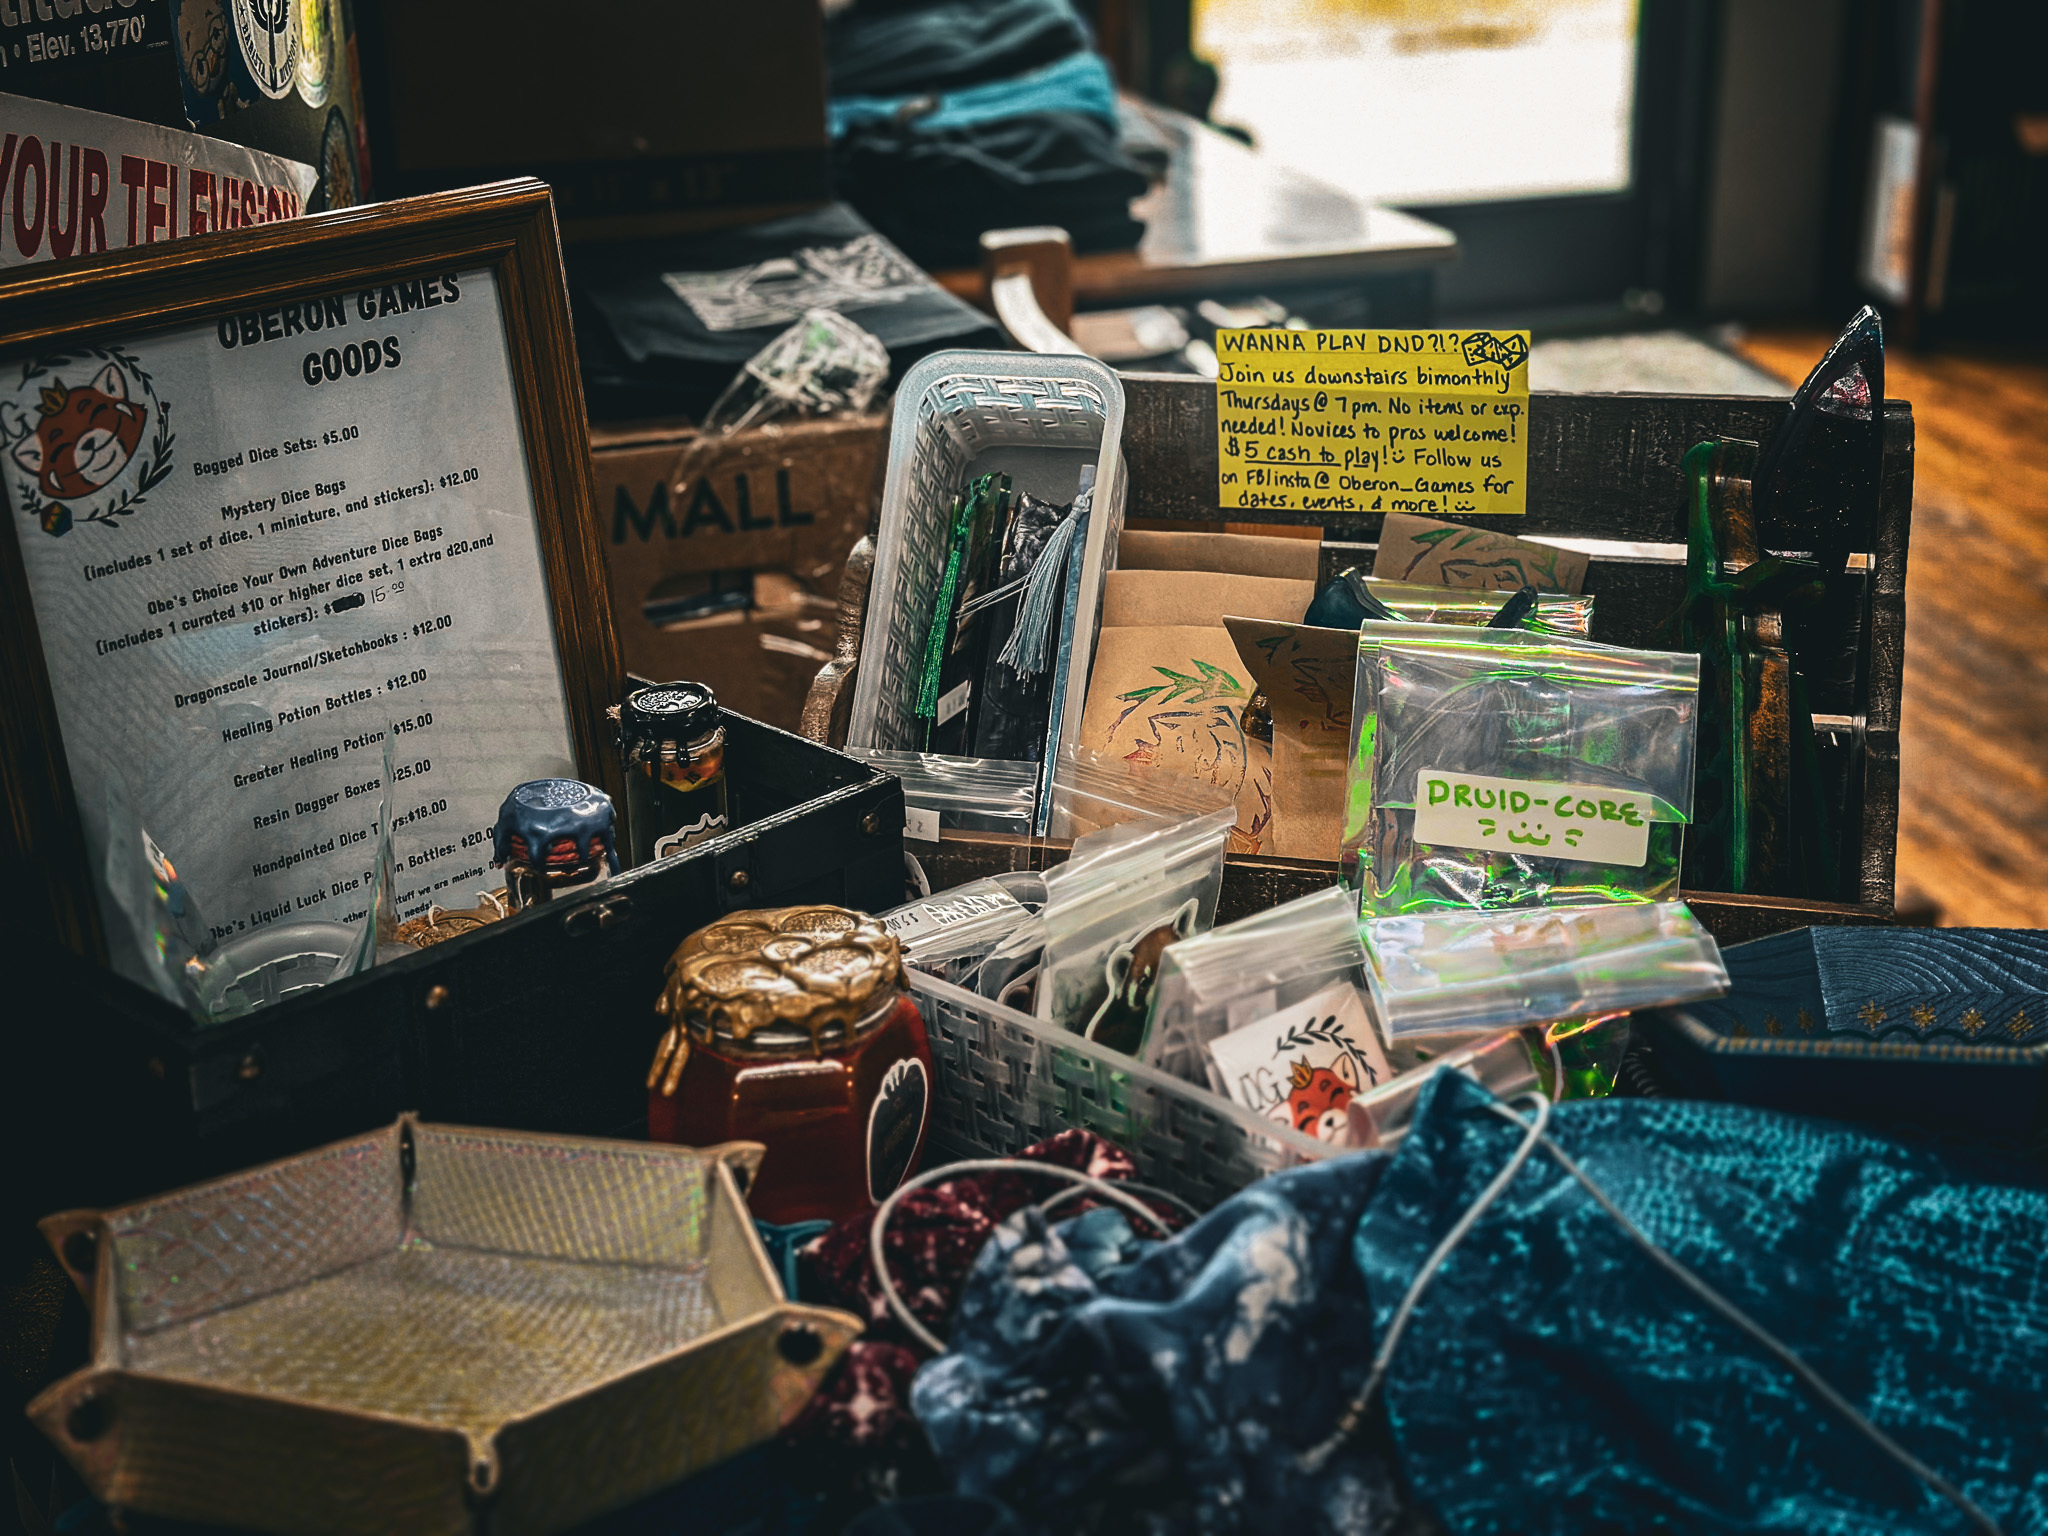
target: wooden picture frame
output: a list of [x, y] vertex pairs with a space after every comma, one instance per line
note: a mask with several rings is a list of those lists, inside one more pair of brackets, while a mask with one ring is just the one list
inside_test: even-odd
[[[579, 775], [619, 797], [623, 787], [601, 723], [622, 688], [623, 673], [611, 619], [606, 567], [593, 516], [588, 435], [552, 198], [543, 182], [523, 179], [117, 251], [72, 262], [35, 264], [0, 273], [0, 355], [12, 360], [83, 345], [111, 345], [318, 295], [486, 267], [494, 275], [574, 756]], [[0, 540], [0, 825], [0, 867], [7, 871], [0, 911], [9, 941], [28, 953], [38, 943], [57, 942], [105, 965], [107, 944], [22, 549], [24, 515], [0, 492], [16, 530]]]

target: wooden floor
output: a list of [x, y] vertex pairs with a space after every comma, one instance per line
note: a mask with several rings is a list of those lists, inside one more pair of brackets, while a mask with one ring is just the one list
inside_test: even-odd
[[[1934, 908], [1947, 925], [2048, 927], [2048, 365], [1962, 356], [1914, 356], [1894, 350], [1886, 358], [1888, 396], [1912, 402], [1916, 424], [1915, 502], [1910, 547], [1897, 877], [1901, 910]], [[1817, 331], [1758, 330], [1737, 345], [1751, 361], [1794, 384], [1803, 377], [1832, 338]]]

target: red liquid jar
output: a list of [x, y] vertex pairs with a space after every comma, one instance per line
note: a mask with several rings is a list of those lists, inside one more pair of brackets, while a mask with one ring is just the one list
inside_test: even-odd
[[649, 1133], [653, 1140], [700, 1146], [735, 1140], [758, 1141], [767, 1152], [746, 1198], [754, 1216], [778, 1224], [841, 1217], [883, 1199], [917, 1168], [929, 1119], [933, 1067], [924, 1021], [902, 983], [897, 944], [871, 919], [839, 908], [808, 907], [735, 914], [690, 937], [671, 959], [661, 1006], [671, 1019], [649, 1078]]

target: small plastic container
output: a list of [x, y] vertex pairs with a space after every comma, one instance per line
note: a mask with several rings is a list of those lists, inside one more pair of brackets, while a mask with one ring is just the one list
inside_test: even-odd
[[197, 1004], [208, 1019], [226, 1019], [274, 1004], [327, 983], [355, 950], [361, 938], [359, 931], [337, 922], [310, 920], [276, 925], [224, 942], [192, 969], [198, 987]]
[[[963, 486], [985, 473], [1008, 474], [1017, 490], [1060, 505], [1075, 500], [1085, 466], [1095, 467], [1094, 496], [1063, 609], [1056, 619], [1054, 675], [1043, 764], [1056, 764], [1060, 748], [1076, 744], [1097, 631], [1104, 574], [1114, 564], [1127, 487], [1121, 456], [1125, 411], [1124, 390], [1116, 372], [1091, 357], [945, 350], [914, 363], [897, 387], [873, 569], [847, 738], [850, 747], [910, 751], [922, 742], [916, 688], [947, 559], [953, 501]], [[1051, 812], [1049, 785], [1040, 779], [1033, 832], [1045, 836]]]

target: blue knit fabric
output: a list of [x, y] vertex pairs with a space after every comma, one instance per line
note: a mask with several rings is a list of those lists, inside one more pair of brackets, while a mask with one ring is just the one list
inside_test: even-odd
[[[1447, 1072], [1431, 1084], [1399, 1153], [1347, 1157], [1262, 1180], [1168, 1243], [1138, 1239], [1114, 1210], [1053, 1226], [1025, 1211], [991, 1238], [967, 1284], [948, 1353], [919, 1373], [912, 1403], [961, 1491], [1002, 1498], [1037, 1528], [1384, 1533], [1430, 1517], [1452, 1532], [1574, 1536], [1667, 1532], [1916, 1536], [1969, 1530], [1959, 1511], [1891, 1462], [1756, 1344], [1663, 1272], [1546, 1152], [1538, 1151], [1441, 1270], [1399, 1346], [1383, 1399], [1337, 1456], [1308, 1473], [1297, 1454], [1327, 1436], [1366, 1376], [1374, 1346], [1427, 1256], [1511, 1156], [1521, 1137], [1478, 1086]], [[1606, 1100], [1559, 1106], [1550, 1134], [1652, 1239], [1796, 1352], [1886, 1432], [1974, 1498], [2013, 1536], [2048, 1532], [2048, 1194], [1844, 1125], [1719, 1104]]]
[[[1405, 1471], [1418, 1497], [1455, 1532], [1569, 1536], [1658, 1531], [1896, 1536], [1970, 1529], [1960, 1511], [1890, 1461], [1751, 1340], [1664, 1274], [1551, 1156], [1540, 1150], [1442, 1269], [1399, 1349], [1385, 1399]], [[1603, 1100], [1558, 1107], [1550, 1134], [1651, 1239], [1784, 1343], [1887, 1434], [1982, 1505], [2013, 1536], [2048, 1526], [2048, 1199], [2039, 1188], [1964, 1179], [1934, 1155], [1840, 1124], [1730, 1105], [1658, 1100]], [[1356, 1251], [1382, 1329], [1426, 1257], [1521, 1140], [1475, 1084], [1442, 1074], [1359, 1223]]]

